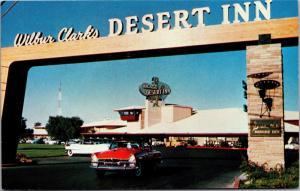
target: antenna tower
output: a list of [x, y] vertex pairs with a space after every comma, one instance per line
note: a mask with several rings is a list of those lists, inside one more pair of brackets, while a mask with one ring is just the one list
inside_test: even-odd
[[57, 115], [60, 116], [62, 115], [62, 109], [61, 105], [62, 99], [62, 94], [61, 81], [59, 85], [58, 98], [58, 102]]

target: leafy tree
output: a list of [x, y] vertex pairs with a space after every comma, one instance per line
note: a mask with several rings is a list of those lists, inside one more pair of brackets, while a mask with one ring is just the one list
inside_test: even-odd
[[40, 126], [43, 124], [39, 122], [36, 122], [34, 125], [35, 127]]
[[23, 117], [22, 117], [21, 121], [21, 125], [18, 131], [18, 140], [25, 138], [32, 138], [33, 136], [33, 129], [28, 129], [26, 123], [27, 119]]
[[61, 141], [67, 141], [67, 140], [76, 138], [80, 137], [80, 129], [83, 123], [83, 119], [82, 121], [79, 117], [71, 117], [71, 118], [60, 116], [50, 116], [47, 124], [46, 125], [46, 129], [48, 132], [48, 133], [52, 138], [57, 139]]
[[25, 130], [27, 126], [26, 123], [27, 119], [23, 117], [22, 116], [21, 123], [21, 128], [19, 132], [20, 132], [21, 135]]
[[21, 138], [33, 138], [33, 131], [34, 133], [33, 129], [26, 128], [24, 132], [21, 136]]

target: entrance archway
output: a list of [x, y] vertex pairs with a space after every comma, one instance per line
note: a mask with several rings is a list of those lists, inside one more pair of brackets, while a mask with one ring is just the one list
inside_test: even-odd
[[155, 56], [181, 54], [185, 54], [195, 52], [208, 52], [238, 50], [245, 50], [248, 45], [256, 45], [260, 34], [270, 34], [272, 38], [272, 43], [281, 43], [282, 46], [288, 46], [297, 45], [298, 41], [298, 18], [293, 18], [259, 21], [230, 25], [220, 25], [169, 31], [162, 31], [132, 35], [128, 35], [87, 40], [67, 42], [61, 42], [50, 44], [23, 47], [1, 48], [1, 100], [3, 104], [2, 109], [2, 163], [14, 162], [17, 146], [17, 131], [20, 125], [27, 75], [29, 69], [33, 66], [86, 62], [91, 61], [97, 61]]

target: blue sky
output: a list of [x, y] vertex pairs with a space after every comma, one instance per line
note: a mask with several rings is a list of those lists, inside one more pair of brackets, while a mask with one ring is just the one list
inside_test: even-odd
[[[241, 108], [244, 103], [241, 81], [246, 79], [246, 51], [232, 51], [226, 52], [156, 57], [75, 64], [34, 67], [29, 71], [23, 112], [23, 116], [28, 119], [27, 126], [32, 126], [34, 122], [40, 121], [45, 125], [50, 115], [57, 115], [57, 95], [60, 80], [62, 84], [62, 111], [64, 116], [79, 116], [86, 122], [97, 121], [107, 118], [117, 118], [118, 114], [111, 110], [130, 105], [143, 105], [145, 99], [138, 91], [138, 86], [142, 83], [151, 81], [152, 76], [158, 76], [160, 80], [170, 85], [172, 92], [167, 98], [165, 102], [187, 105], [200, 109], [235, 107]], [[124, 21], [124, 17], [136, 15], [140, 18], [144, 15], [150, 13], [154, 14], [167, 11], [171, 13], [176, 10], [186, 10], [190, 12], [193, 8], [209, 6], [211, 14], [205, 16], [205, 25], [213, 25], [222, 23], [222, 4], [232, 4], [236, 2], [242, 3], [247, 1], [178, 1], [172, 2], [166, 1], [114, 1], [110, 2], [100, 1], [80, 1], [32, 2], [19, 2], [2, 20], [1, 29], [2, 47], [8, 47], [13, 46], [14, 37], [19, 33], [29, 33], [41, 31], [46, 35], [52, 34], [55, 38], [57, 34], [63, 27], [74, 27], [76, 31], [84, 31], [89, 24], [100, 30], [101, 36], [106, 36], [108, 32], [108, 18], [119, 18]], [[283, 48], [284, 78], [284, 88], [285, 110], [298, 110], [298, 47]], [[273, 0], [271, 16], [272, 19], [298, 16], [297, 1], [291, 1]], [[254, 3], [250, 7], [250, 20], [254, 19]], [[192, 16], [189, 21], [195, 26], [196, 20]], [[234, 17], [231, 12], [229, 18]]]

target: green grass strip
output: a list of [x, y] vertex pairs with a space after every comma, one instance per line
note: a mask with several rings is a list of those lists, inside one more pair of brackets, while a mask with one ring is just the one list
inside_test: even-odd
[[28, 157], [30, 158], [45, 157], [65, 156], [65, 152], [64, 145], [56, 145], [38, 144], [19, 144], [18, 147], [17, 152], [20, 153], [24, 154]]

